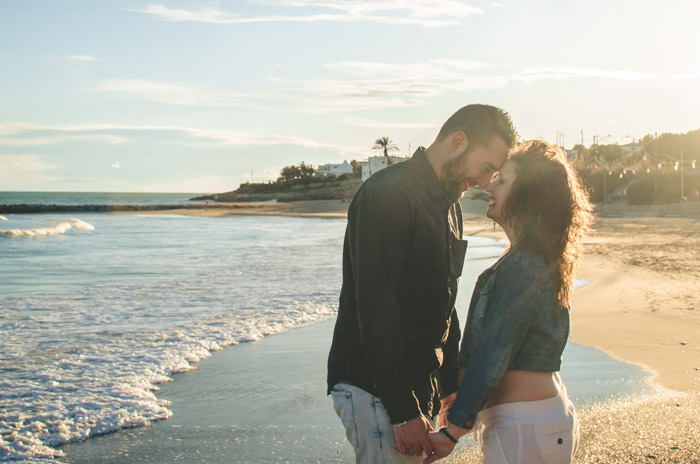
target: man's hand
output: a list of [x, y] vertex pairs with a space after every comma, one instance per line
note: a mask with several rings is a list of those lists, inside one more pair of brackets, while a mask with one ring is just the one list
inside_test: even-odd
[[432, 444], [434, 453], [432, 454], [428, 453], [428, 456], [423, 460], [423, 464], [429, 464], [448, 455], [453, 451], [455, 444], [444, 434], [438, 431], [434, 431], [429, 434], [429, 439]]
[[458, 392], [454, 392], [456, 393], [451, 394], [441, 400], [441, 405], [437, 423], [438, 427], [443, 427], [448, 425], [447, 417], [450, 409], [456, 398]]
[[408, 421], [402, 425], [393, 427], [395, 434], [397, 446], [396, 451], [402, 454], [412, 456], [420, 456], [425, 452], [429, 457], [433, 452], [433, 447], [428, 437], [428, 431], [432, 432], [433, 428], [427, 420], [421, 415]]

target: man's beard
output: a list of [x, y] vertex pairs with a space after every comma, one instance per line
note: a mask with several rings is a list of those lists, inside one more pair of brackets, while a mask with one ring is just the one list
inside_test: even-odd
[[448, 199], [450, 199], [453, 203], [459, 200], [464, 192], [461, 187], [466, 179], [459, 177], [459, 173], [467, 162], [470, 152], [471, 151], [467, 148], [464, 152], [460, 153], [457, 157], [447, 162], [443, 168], [443, 176], [440, 180], [443, 189]]

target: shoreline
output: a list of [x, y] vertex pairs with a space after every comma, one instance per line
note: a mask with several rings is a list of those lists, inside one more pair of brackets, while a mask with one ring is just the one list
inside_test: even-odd
[[[615, 218], [597, 217], [593, 232], [585, 240], [584, 258], [576, 277], [594, 282], [574, 293], [572, 305], [572, 343], [596, 348], [618, 360], [640, 365], [655, 373], [654, 384], [638, 393], [589, 404], [581, 404], [578, 411], [581, 422], [581, 441], [575, 462], [585, 463], [700, 463], [700, 371], [692, 369], [694, 359], [700, 368], [699, 315], [689, 309], [699, 298], [700, 237], [695, 238], [698, 218]], [[327, 350], [318, 332], [330, 323], [323, 322], [265, 339], [259, 343], [244, 344], [226, 349], [200, 364], [194, 372], [178, 375], [172, 383], [160, 385], [162, 398], [172, 400], [175, 418], [61, 447], [68, 454], [61, 462], [94, 462], [94, 458], [109, 456], [113, 462], [144, 462], [173, 447], [186, 459], [200, 457], [209, 462], [252, 462], [223, 452], [227, 446], [262, 446], [272, 451], [268, 463], [304, 456], [299, 462], [352, 462], [351, 453], [323, 390], [323, 375], [310, 371], [303, 375], [302, 386], [295, 386], [288, 376], [280, 385], [256, 379], [261, 365], [297, 375], [296, 369], [280, 357], [279, 364], [268, 361], [282, 356], [301, 357], [304, 369], [313, 364], [324, 373], [322, 364]], [[308, 217], [345, 217], [348, 202], [325, 203], [322, 212], [319, 204], [298, 205], [280, 214], [276, 204], [235, 214], [266, 214]], [[214, 397], [231, 390], [231, 382], [222, 388], [220, 375], [247, 388], [241, 399], [226, 402], [223, 397], [196, 417], [176, 408], [176, 399], [185, 408], [199, 396]], [[484, 203], [475, 203], [464, 213], [464, 234], [500, 239], [506, 236], [477, 210]], [[469, 439], [444, 463], [469, 464], [481, 462], [481, 454], [473, 439]], [[302, 422], [295, 419], [309, 406], [324, 417], [320, 421], [305, 416]], [[323, 436], [323, 458], [305, 459], [321, 448], [312, 446]], [[211, 455], [200, 454], [199, 444], [214, 445]], [[242, 360], [243, 349], [259, 357], [254, 362]], [[684, 346], [676, 340], [683, 329], [689, 338]], [[240, 416], [234, 415], [241, 400], [245, 405]], [[292, 398], [285, 396], [289, 387], [296, 392]], [[248, 362], [240, 369], [235, 362]]]
[[[597, 348], [620, 360], [645, 366], [655, 373], [655, 380], [666, 388], [697, 393], [700, 389], [700, 256], [700, 214], [693, 214], [700, 202], [696, 205], [669, 205], [668, 213], [674, 213], [673, 208], [685, 208], [686, 216], [660, 216], [659, 205], [624, 208], [619, 203], [599, 206], [593, 229], [584, 239], [584, 252], [576, 277], [594, 282], [576, 292], [572, 296], [572, 342]], [[309, 200], [294, 202], [268, 203], [234, 203], [190, 205], [186, 208], [153, 209], [149, 205], [140, 210], [124, 208], [110, 213], [115, 214], [177, 214], [204, 217], [264, 215], [318, 218], [347, 218], [348, 200]], [[464, 234], [499, 239], [505, 239], [503, 231], [484, 215], [488, 204], [483, 201], [462, 199]]]
[[[572, 342], [597, 348], [617, 359], [644, 366], [655, 373], [655, 381], [665, 388], [694, 393], [700, 392], [700, 236], [700, 217], [659, 216], [659, 206], [630, 208], [628, 216], [619, 204], [601, 206], [592, 230], [584, 239], [584, 251], [576, 277], [594, 282], [575, 292], [572, 298]], [[349, 202], [341, 200], [312, 200], [286, 203], [235, 204], [234, 208], [210, 208], [158, 211], [139, 211], [148, 214], [180, 214], [210, 217], [241, 215], [272, 215], [323, 218], [346, 218]], [[478, 200], [461, 200], [465, 235], [504, 239], [504, 231], [485, 216], [486, 202]]]

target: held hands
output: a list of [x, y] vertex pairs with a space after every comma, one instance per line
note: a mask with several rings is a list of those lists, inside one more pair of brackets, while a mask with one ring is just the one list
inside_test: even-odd
[[459, 438], [471, 432], [471, 430], [464, 429], [448, 423], [448, 425], [438, 431], [434, 431], [429, 434], [429, 439], [431, 442], [433, 449], [433, 453], [428, 455], [423, 461], [423, 464], [429, 464], [450, 454], [453, 450]]
[[433, 447], [433, 454], [429, 454], [423, 461], [423, 464], [428, 464], [447, 456], [453, 451], [455, 445], [445, 434], [438, 431], [433, 431], [428, 435]]
[[438, 428], [447, 426], [448, 424], [447, 418], [449, 411], [453, 404], [457, 396], [457, 392], [447, 396], [441, 400], [441, 405], [437, 423]]
[[428, 437], [428, 432], [433, 432], [434, 430], [430, 423], [421, 415], [408, 421], [401, 425], [393, 427], [395, 434], [397, 446], [395, 450], [401, 454], [411, 456], [420, 456], [425, 452], [429, 457], [433, 452], [433, 446]]

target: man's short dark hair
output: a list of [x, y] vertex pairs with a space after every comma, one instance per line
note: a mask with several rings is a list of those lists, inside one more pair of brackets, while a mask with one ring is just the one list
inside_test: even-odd
[[470, 148], [488, 145], [493, 137], [497, 136], [504, 140], [509, 147], [513, 147], [517, 140], [517, 134], [508, 113], [499, 108], [490, 105], [480, 104], [472, 104], [463, 107], [453, 114], [443, 125], [437, 137], [438, 142], [458, 131], [464, 132], [469, 140]]

